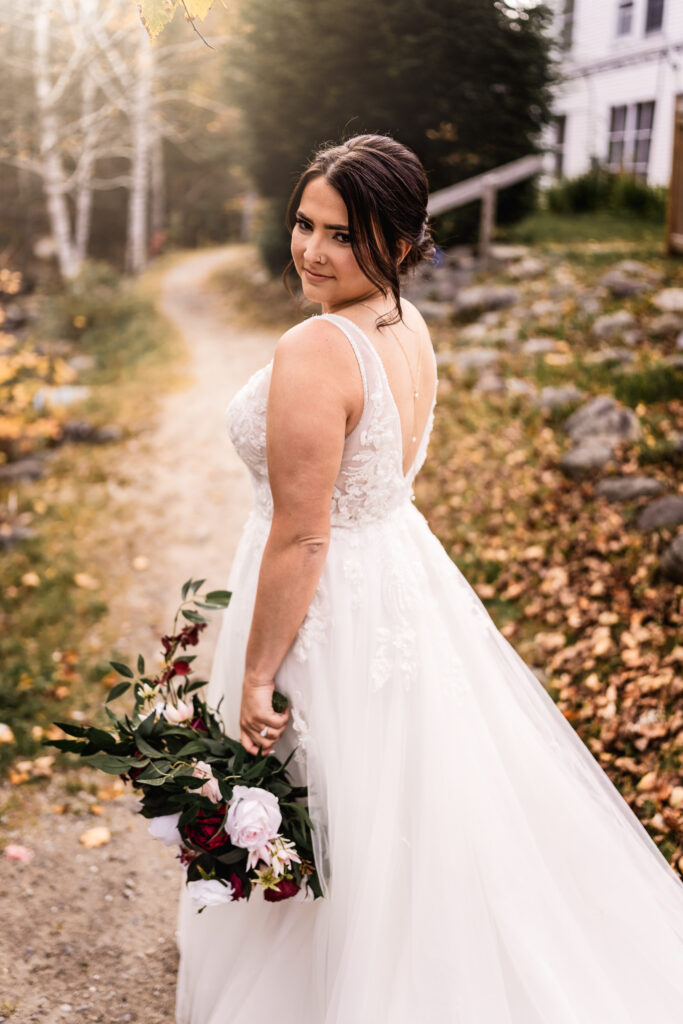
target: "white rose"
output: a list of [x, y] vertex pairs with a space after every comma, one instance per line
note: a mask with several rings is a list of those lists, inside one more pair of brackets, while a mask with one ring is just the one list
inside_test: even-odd
[[187, 884], [188, 891], [194, 904], [200, 909], [205, 906], [216, 906], [231, 901], [234, 894], [234, 888], [230, 883], [215, 879], [198, 879]]
[[197, 791], [215, 803], [219, 803], [223, 800], [220, 790], [218, 782], [213, 773], [211, 766], [207, 763], [202, 761], [198, 761], [193, 770], [193, 775], [207, 780]]
[[169, 846], [178, 845], [182, 845], [183, 841], [177, 826], [180, 817], [180, 813], [157, 816], [151, 819], [148, 830], [153, 837], [159, 840], [165, 845]]
[[260, 849], [277, 834], [282, 818], [277, 798], [272, 793], [257, 787], [238, 786], [234, 787], [232, 798], [229, 805], [225, 829], [234, 845], [251, 851]]

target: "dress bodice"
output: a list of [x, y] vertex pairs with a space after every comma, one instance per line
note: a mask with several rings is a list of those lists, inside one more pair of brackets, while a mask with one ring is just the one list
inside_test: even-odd
[[[407, 474], [403, 475], [401, 421], [381, 358], [365, 333], [348, 318], [332, 313], [318, 316], [336, 325], [346, 336], [357, 358], [363, 383], [364, 403], [360, 421], [346, 437], [339, 471], [334, 488], [330, 512], [331, 526], [353, 526], [380, 521], [412, 497], [412, 483], [424, 461], [432, 428], [436, 398], [436, 383], [427, 422], [413, 462]], [[249, 469], [254, 489], [255, 511], [270, 519], [273, 507], [268, 477], [266, 453], [266, 410], [272, 365], [272, 360], [253, 375], [231, 400], [227, 410], [228, 431], [235, 449]]]

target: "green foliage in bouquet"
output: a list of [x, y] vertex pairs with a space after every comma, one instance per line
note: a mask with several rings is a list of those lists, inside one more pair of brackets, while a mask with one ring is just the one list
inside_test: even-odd
[[[286, 770], [294, 750], [283, 764], [274, 754], [250, 754], [240, 742], [226, 735], [219, 717], [198, 694], [207, 681], [191, 679], [191, 664], [196, 656], [184, 654], [188, 646], [195, 646], [208, 621], [200, 610], [227, 608], [231, 594], [224, 590], [197, 596], [205, 580], [189, 580], [182, 586], [182, 599], [170, 634], [162, 637], [165, 659], [160, 673], [147, 675], [142, 655], [137, 658], [137, 675], [126, 663], [110, 662], [124, 680], [112, 687], [104, 707], [113, 731], [67, 722], [56, 723], [71, 739], [52, 741], [50, 745], [79, 755], [88, 765], [131, 782], [141, 795], [140, 814], [154, 820], [149, 830], [168, 845], [177, 845], [195, 901], [206, 906], [249, 897], [254, 887], [261, 886], [265, 900], [273, 902], [296, 896], [300, 900], [323, 896], [314, 863], [311, 833], [313, 827], [305, 803], [307, 787], [292, 785]], [[116, 713], [109, 705], [133, 688], [134, 706], [131, 713]], [[287, 707], [287, 699], [275, 690], [271, 706], [279, 713]], [[187, 622], [178, 630], [179, 614]]]

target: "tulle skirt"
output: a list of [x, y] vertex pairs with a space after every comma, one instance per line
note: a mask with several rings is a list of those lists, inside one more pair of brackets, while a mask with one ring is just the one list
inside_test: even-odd
[[[486, 609], [413, 505], [407, 503], [382, 522], [355, 528], [334, 527], [318, 592], [275, 681], [293, 706], [289, 725], [274, 750], [281, 758], [298, 747], [290, 766], [298, 782], [308, 784], [318, 866], [327, 896], [312, 902], [265, 903], [258, 892], [248, 901], [195, 911], [183, 889], [179, 917], [178, 1024], [420, 1024], [677, 1024], [683, 1020], [683, 884], [622, 797], [534, 675], [495, 626]], [[219, 703], [228, 734], [237, 737], [244, 657], [268, 520], [254, 511], [245, 526], [228, 582], [234, 598], [225, 612], [210, 679], [209, 701]]]

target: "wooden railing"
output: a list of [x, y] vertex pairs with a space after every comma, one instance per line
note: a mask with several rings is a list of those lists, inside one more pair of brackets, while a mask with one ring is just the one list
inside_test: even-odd
[[430, 217], [458, 207], [477, 199], [482, 199], [479, 238], [479, 255], [484, 264], [488, 262], [490, 246], [495, 222], [496, 193], [499, 189], [504, 188], [533, 176], [544, 169], [546, 162], [546, 154], [539, 154], [524, 157], [430, 194], [428, 205], [428, 213]]

